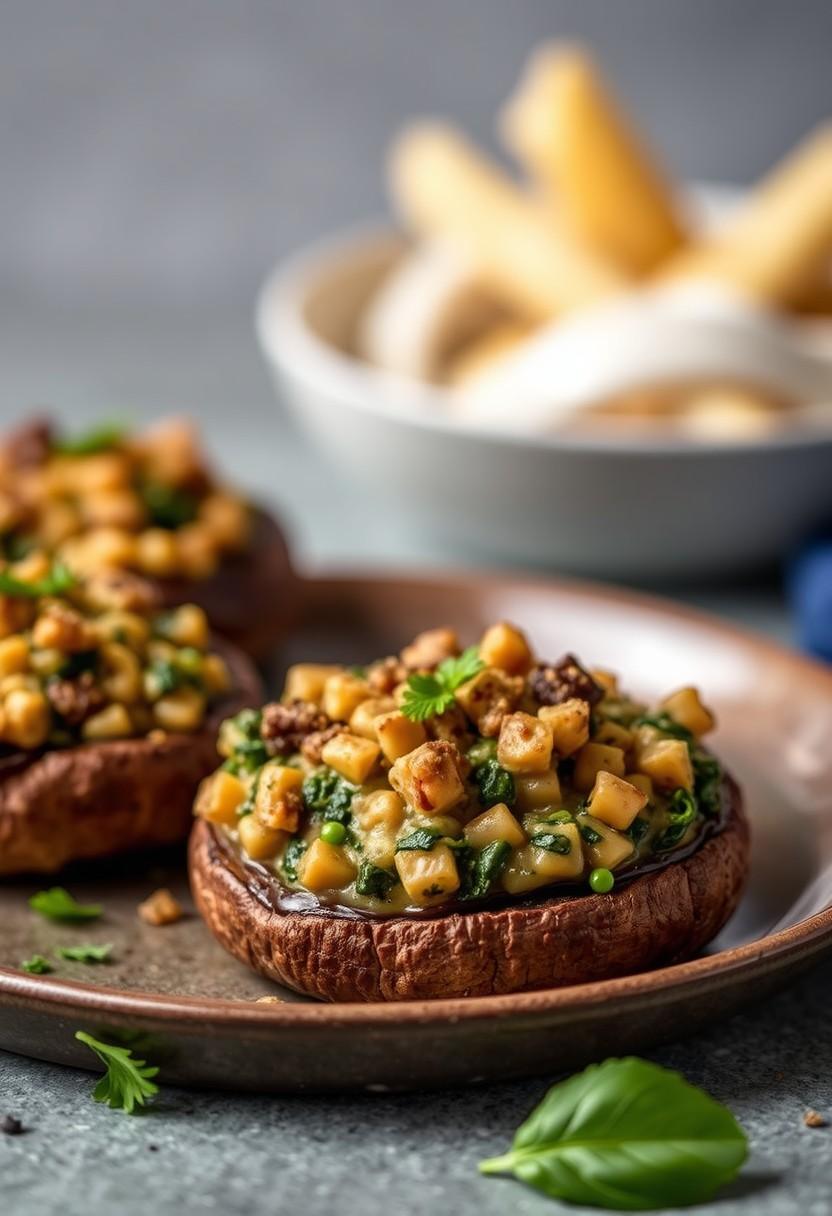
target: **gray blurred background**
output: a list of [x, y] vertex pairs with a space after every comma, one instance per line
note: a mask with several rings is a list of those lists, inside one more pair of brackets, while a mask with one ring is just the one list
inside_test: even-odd
[[276, 497], [285, 508], [308, 555], [419, 556], [418, 534], [401, 535], [346, 488], [322, 478], [277, 417], [250, 330], [255, 289], [272, 262], [308, 238], [384, 210], [381, 168], [387, 142], [399, 124], [415, 114], [446, 114], [490, 144], [494, 115], [535, 41], [553, 37], [583, 38], [592, 45], [674, 172], [691, 176], [745, 182], [763, 170], [816, 120], [832, 111], [832, 4], [825, 0], [424, 0], [416, 4], [395, 0], [257, 0], [2, 0], [0, 15], [0, 419], [42, 403], [79, 422], [102, 413], [138, 416], [186, 409], [202, 415], [214, 445], [223, 448], [253, 487]]

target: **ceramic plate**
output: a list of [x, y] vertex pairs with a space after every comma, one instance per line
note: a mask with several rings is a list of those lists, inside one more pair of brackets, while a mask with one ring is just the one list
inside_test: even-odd
[[[380, 1005], [327, 1005], [303, 1001], [259, 979], [221, 952], [192, 914], [176, 925], [154, 930], [136, 920], [136, 904], [156, 886], [168, 884], [187, 897], [180, 855], [146, 858], [62, 876], [77, 898], [103, 901], [106, 915], [87, 929], [49, 925], [29, 911], [25, 897], [49, 882], [11, 883], [0, 888], [0, 1047], [57, 1062], [90, 1066], [89, 1054], [73, 1038], [76, 1028], [137, 1043], [171, 1083], [266, 1090], [412, 1088], [543, 1073], [680, 1037], [763, 996], [832, 950], [832, 673], [786, 650], [705, 617], [656, 600], [588, 584], [483, 576], [387, 577], [330, 577], [308, 583], [305, 619], [282, 663], [302, 657], [359, 662], [397, 649], [418, 630], [434, 623], [450, 623], [472, 639], [494, 619], [511, 618], [529, 631], [539, 652], [555, 657], [567, 649], [621, 673], [628, 688], [648, 698], [689, 681], [703, 686], [721, 721], [714, 745], [745, 789], [754, 835], [750, 884], [739, 911], [707, 955], [684, 964], [602, 983], [493, 998]], [[94, 968], [63, 963], [58, 975], [31, 976], [18, 970], [22, 959], [81, 939], [114, 943], [114, 963]], [[266, 994], [282, 995], [282, 1003], [256, 1004]]]

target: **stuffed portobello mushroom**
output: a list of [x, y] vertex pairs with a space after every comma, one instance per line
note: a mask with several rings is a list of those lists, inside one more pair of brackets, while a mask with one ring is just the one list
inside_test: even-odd
[[45, 419], [26, 423], [0, 443], [0, 554], [10, 561], [40, 549], [82, 576], [105, 569], [126, 569], [152, 580], [163, 603], [172, 606], [188, 601], [203, 607], [214, 629], [254, 657], [263, 657], [283, 634], [293, 614], [297, 586], [284, 538], [276, 522], [214, 477], [201, 450], [194, 427], [186, 420], [171, 418], [138, 435], [107, 425], [75, 438], [60, 435]]
[[193, 797], [200, 781], [215, 766], [217, 730], [222, 718], [260, 700], [262, 686], [248, 658], [227, 643], [212, 643], [204, 610], [193, 603], [163, 610], [154, 586], [129, 572], [106, 571], [79, 581], [66, 567], [37, 554], [0, 569], [0, 876], [56, 870], [68, 862], [184, 840], [190, 826]]
[[358, 669], [302, 664], [289, 669], [283, 700], [225, 721], [218, 736], [223, 765], [200, 785], [190, 851], [192, 889], [207, 926], [227, 949], [264, 975], [317, 997], [339, 1001], [388, 1000], [491, 994], [587, 982], [691, 957], [717, 933], [737, 906], [747, 869], [748, 832], [738, 788], [701, 741], [715, 722], [694, 688], [679, 689], [653, 709], [626, 696], [610, 672], [585, 669], [571, 654], [554, 663], [538, 661], [520, 629], [501, 622], [488, 629], [477, 646], [462, 651], [452, 629], [431, 629], [395, 656]]

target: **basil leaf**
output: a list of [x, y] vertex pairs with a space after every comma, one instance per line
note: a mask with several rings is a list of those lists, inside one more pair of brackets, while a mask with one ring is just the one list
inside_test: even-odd
[[747, 1139], [729, 1110], [675, 1073], [636, 1058], [609, 1059], [553, 1087], [516, 1134], [510, 1152], [479, 1164], [485, 1174], [509, 1173], [553, 1198], [610, 1209], [635, 1210], [692, 1205], [710, 1199], [716, 1190], [734, 1177], [747, 1156]]

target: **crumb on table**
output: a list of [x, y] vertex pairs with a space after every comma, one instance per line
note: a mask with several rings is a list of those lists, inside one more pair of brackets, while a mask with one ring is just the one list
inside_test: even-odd
[[268, 995], [256, 998], [255, 1003], [284, 1003], [283, 998], [273, 995]]
[[812, 1109], [808, 1109], [802, 1118], [805, 1126], [812, 1128], [822, 1128], [827, 1126], [827, 1120], [818, 1112]]
[[180, 920], [184, 914], [182, 906], [168, 888], [159, 888], [138, 906], [138, 917], [149, 925], [162, 926], [174, 923]]

